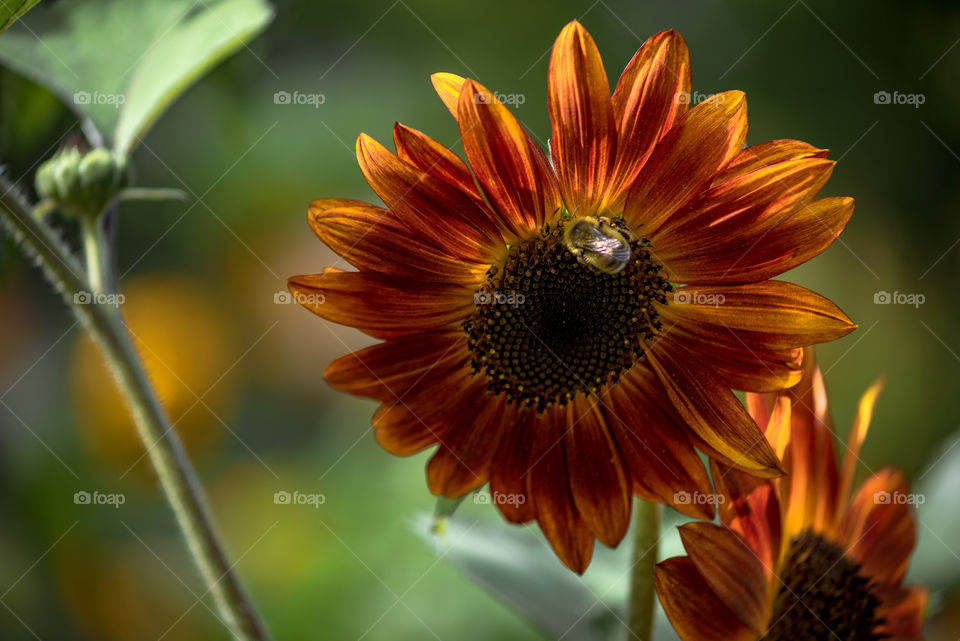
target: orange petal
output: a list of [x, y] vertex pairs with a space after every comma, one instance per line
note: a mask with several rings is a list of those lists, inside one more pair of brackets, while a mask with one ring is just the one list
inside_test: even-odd
[[726, 286], [716, 285], [692, 285], [675, 290], [670, 303], [657, 310], [666, 321], [680, 323], [703, 336], [712, 337], [721, 342], [728, 342], [732, 331], [746, 348], [790, 349], [838, 339], [857, 327], [838, 307], [825, 298], [809, 290], [787, 282], [770, 280], [758, 283]]
[[892, 588], [880, 591], [881, 604], [878, 608], [876, 615], [884, 621], [877, 629], [877, 634], [895, 641], [920, 641], [929, 593], [925, 588], [917, 587], [908, 587], [904, 588]]
[[450, 73], [436, 73], [431, 76], [431, 80], [434, 87], [439, 96], [454, 118], [458, 118], [458, 106], [460, 93], [466, 78]]
[[560, 197], [555, 177], [542, 150], [535, 144], [514, 116], [488, 89], [468, 79], [464, 84], [459, 99], [457, 116], [465, 152], [470, 165], [486, 197], [514, 233], [522, 237], [539, 228], [560, 206]]
[[399, 220], [416, 234], [453, 256], [477, 263], [490, 263], [493, 255], [501, 249], [502, 237], [484, 211], [466, 194], [452, 187], [442, 180], [424, 172], [401, 160], [369, 136], [361, 133], [357, 142], [357, 155], [362, 170], [368, 182]]
[[592, 38], [579, 22], [573, 21], [562, 30], [553, 47], [548, 74], [548, 103], [552, 124], [551, 152], [563, 199], [568, 209], [580, 215], [593, 215], [604, 197], [615, 159], [617, 136], [608, 80], [599, 52]]
[[[478, 379], [471, 376], [469, 368], [461, 367], [449, 371], [445, 376], [425, 381], [408, 392], [404, 398], [381, 405], [373, 417], [373, 426], [377, 442], [387, 451], [398, 456], [410, 456], [438, 442], [450, 426], [463, 419], [457, 408], [461, 401], [472, 397], [480, 391]], [[437, 398], [443, 398], [445, 402], [437, 402]]]
[[711, 448], [736, 467], [757, 476], [774, 477], [783, 474], [780, 464], [763, 434], [730, 389], [721, 383], [717, 375], [702, 365], [696, 355], [662, 335], [653, 349], [648, 349], [647, 355], [670, 399], [691, 430]]
[[671, 30], [658, 33], [647, 40], [636, 53], [622, 74], [613, 93], [612, 100], [619, 136], [614, 182], [610, 191], [609, 206], [615, 210], [621, 210], [628, 189], [658, 141], [688, 108], [691, 86], [691, 78], [689, 54], [685, 41], [677, 32]]
[[757, 636], [748, 629], [716, 594], [709, 588], [691, 560], [686, 557], [673, 557], [656, 565], [654, 577], [657, 594], [666, 614], [682, 641], [755, 641]]
[[774, 164], [731, 179], [707, 190], [688, 208], [673, 214], [650, 238], [657, 250], [658, 257], [668, 264], [673, 259], [689, 259], [689, 255], [727, 243], [733, 243], [733, 250], [738, 257], [744, 248], [738, 245], [758, 227], [774, 228], [792, 208], [809, 202], [827, 181], [833, 169], [835, 162], [817, 158], [807, 158]]
[[722, 523], [741, 536], [756, 554], [766, 573], [772, 577], [779, 563], [781, 543], [781, 522], [780, 505], [773, 483], [768, 479], [760, 479], [741, 472], [722, 463], [711, 460], [711, 474], [720, 500], [718, 509]]
[[564, 453], [565, 448], [563, 442], [567, 428], [565, 408], [549, 408], [539, 422], [532, 447], [528, 472], [528, 491], [532, 497], [539, 525], [559, 558], [567, 567], [580, 575], [585, 571], [591, 559], [594, 545], [594, 536], [577, 509], [570, 488], [569, 470]]
[[604, 415], [623, 455], [624, 461], [635, 480], [647, 488], [656, 500], [662, 501], [684, 514], [695, 518], [712, 519], [714, 515], [713, 503], [709, 501], [712, 491], [704, 466], [686, 434], [686, 424], [678, 415], [652, 372], [646, 366], [638, 365], [603, 399]]
[[394, 129], [394, 139], [399, 158], [425, 172], [443, 180], [449, 184], [479, 201], [480, 197], [469, 169], [464, 161], [451, 150], [420, 131], [396, 123]]
[[901, 472], [885, 468], [864, 482], [841, 521], [839, 535], [847, 544], [847, 553], [850, 558], [860, 563], [863, 574], [881, 585], [894, 585], [899, 583], [905, 575], [916, 540], [916, 523], [911, 503], [911, 494]]
[[393, 332], [420, 332], [461, 323], [474, 309], [473, 290], [463, 286], [412, 281], [408, 279], [371, 272], [340, 272], [330, 271], [323, 274], [296, 276], [289, 279], [288, 286], [298, 302], [314, 313], [333, 322], [365, 330], [385, 330]]
[[856, 416], [849, 432], [840, 480], [840, 500], [846, 500], [850, 493], [859, 461], [859, 454], [870, 424], [875, 404], [883, 386], [883, 380], [878, 380], [864, 393], [859, 402]]
[[462, 331], [451, 331], [409, 334], [380, 343], [343, 356], [330, 363], [324, 372], [324, 378], [337, 389], [360, 396], [373, 398], [383, 402], [392, 402], [404, 397], [411, 389], [426, 379], [444, 375], [453, 368], [464, 366], [469, 359]]
[[326, 199], [312, 202], [308, 212], [308, 222], [315, 234], [345, 260], [358, 269], [408, 276], [418, 279], [447, 282], [469, 282], [478, 279], [480, 270], [437, 249], [435, 245], [413, 235], [408, 229], [386, 210], [362, 202], [337, 199]]
[[533, 410], [517, 410], [508, 406], [504, 415], [504, 430], [499, 449], [495, 459], [496, 463], [491, 472], [490, 489], [492, 494], [506, 497], [497, 503], [498, 508], [506, 520], [516, 523], [525, 523], [534, 519], [536, 515], [531, 495], [528, 491], [528, 472], [534, 434], [540, 421]]
[[770, 141], [747, 147], [739, 152], [715, 177], [713, 184], [718, 185], [740, 175], [752, 172], [767, 166], [791, 160], [796, 160], [804, 158], [823, 158], [827, 156], [828, 150], [820, 149], [799, 140], [782, 139]]
[[479, 386], [475, 394], [459, 404], [459, 421], [445, 430], [438, 449], [427, 465], [427, 480], [432, 493], [453, 498], [459, 497], [487, 483], [504, 427], [503, 417], [504, 405], [499, 399], [489, 400]]
[[769, 584], [768, 578], [774, 570], [764, 566], [756, 554], [741, 537], [729, 529], [710, 523], [695, 522], [681, 526], [679, 530], [683, 544], [691, 560], [709, 587], [727, 606], [744, 625], [759, 635], [763, 633], [770, 616]]
[[742, 148], [747, 129], [746, 100], [742, 92], [732, 91], [716, 95], [711, 101], [701, 103], [683, 114], [657, 145], [635, 180], [626, 200], [624, 215], [630, 225], [648, 237], [671, 215], [694, 200], [711, 182], [715, 174]]
[[618, 545], [627, 531], [630, 519], [632, 486], [625, 475], [620, 455], [605, 423], [599, 406], [590, 400], [581, 398], [567, 406], [569, 429], [564, 439], [567, 461], [570, 473], [570, 485], [576, 508], [598, 540], [610, 547]]

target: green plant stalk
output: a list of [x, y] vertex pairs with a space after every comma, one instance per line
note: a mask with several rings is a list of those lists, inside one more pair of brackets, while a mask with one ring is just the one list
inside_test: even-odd
[[651, 641], [653, 633], [653, 620], [655, 599], [654, 570], [657, 560], [660, 531], [661, 509], [659, 504], [639, 499], [635, 501], [634, 533], [630, 587], [628, 606], [628, 641]]
[[0, 175], [0, 217], [27, 254], [36, 260], [52, 283], [97, 342], [133, 415], [135, 425], [187, 542], [189, 549], [224, 623], [236, 639], [243, 641], [269, 641], [269, 636], [232, 566], [218, 537], [199, 483], [180, 441], [152, 387], [116, 305], [101, 304], [94, 300], [87, 304], [77, 304], [75, 296], [91, 289], [102, 292], [110, 262], [109, 249], [102, 244], [103, 236], [98, 223], [84, 232], [88, 261], [91, 265], [91, 284], [84, 282], [82, 268], [59, 238], [41, 221], [35, 218], [31, 207], [4, 176]]

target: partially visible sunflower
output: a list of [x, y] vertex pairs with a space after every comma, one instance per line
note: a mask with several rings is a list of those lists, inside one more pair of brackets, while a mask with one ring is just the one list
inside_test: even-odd
[[396, 124], [396, 155], [362, 133], [356, 145], [361, 170], [388, 209], [353, 200], [330, 199], [313, 202], [307, 218], [315, 233], [358, 271], [334, 270], [290, 278], [290, 289], [312, 312], [385, 341], [334, 361], [324, 375], [334, 387], [382, 402], [372, 421], [378, 441], [387, 451], [405, 456], [439, 444], [426, 469], [433, 493], [456, 498], [489, 482], [500, 511], [511, 522], [537, 521], [564, 563], [579, 573], [588, 566], [595, 539], [614, 547], [628, 528], [632, 494], [668, 503], [695, 517], [712, 518], [712, 505], [677, 503], [678, 492], [710, 492], [709, 480], [694, 448], [754, 475], [778, 476], [780, 463], [731, 388], [771, 392], [799, 381], [801, 347], [842, 337], [856, 326], [829, 300], [796, 285], [769, 279], [824, 251], [837, 237], [854, 209], [852, 198], [813, 199], [833, 170], [825, 151], [795, 140], [778, 140], [743, 149], [747, 126], [745, 95], [733, 90], [691, 107], [689, 58], [685, 41], [671, 30], [648, 39], [628, 64], [612, 95], [597, 47], [579, 22], [566, 25], [553, 47], [548, 80], [552, 162], [506, 107], [485, 86], [451, 74], [433, 75], [435, 89], [458, 122], [467, 162], [421, 132]]
[[920, 637], [927, 590], [902, 584], [915, 542], [916, 525], [905, 480], [899, 471], [887, 468], [875, 473], [853, 492], [853, 479], [880, 386], [876, 382], [861, 399], [839, 470], [834, 443], [835, 438], [822, 376], [808, 351], [800, 384], [777, 394], [747, 394], [751, 414], [765, 430], [768, 441], [782, 458], [787, 475], [775, 480], [753, 478], [718, 462], [711, 463], [722, 524], [692, 523], [679, 528], [688, 556], [671, 558], [657, 565], [655, 580], [661, 603], [683, 641], [822, 641], [916, 640]]

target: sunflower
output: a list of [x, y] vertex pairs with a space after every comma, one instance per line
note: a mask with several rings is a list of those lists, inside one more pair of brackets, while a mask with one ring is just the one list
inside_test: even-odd
[[353, 200], [329, 199], [313, 202], [307, 215], [313, 231], [357, 271], [328, 268], [322, 274], [291, 277], [290, 290], [308, 309], [329, 320], [360, 329], [383, 342], [335, 360], [324, 374], [334, 387], [381, 402], [372, 420], [377, 440], [389, 453], [407, 455], [438, 445], [426, 469], [429, 487], [434, 494], [457, 498], [489, 482], [494, 503], [509, 522], [537, 521], [562, 561], [578, 573], [587, 568], [595, 540], [615, 547], [629, 526], [632, 494], [670, 504], [695, 517], [712, 518], [713, 506], [676, 497], [712, 489], [696, 450], [759, 477], [781, 475], [779, 460], [731, 388], [758, 391], [779, 390], [800, 380], [800, 347], [841, 337], [856, 327], [831, 301], [796, 285], [768, 279], [822, 252], [839, 235], [853, 211], [852, 198], [813, 199], [833, 170], [824, 150], [790, 139], [743, 148], [747, 125], [745, 95], [733, 90], [691, 107], [689, 55], [683, 37], [672, 31], [659, 32], [638, 49], [612, 94], [597, 48], [581, 24], [572, 21], [559, 35], [550, 59], [548, 89], [552, 126], [551, 159], [493, 92], [475, 81], [444, 73], [431, 77], [439, 96], [457, 120], [467, 162], [428, 136], [398, 123], [393, 131], [396, 154], [362, 133], [356, 145], [360, 168], [386, 208]]
[[658, 594], [670, 620], [684, 641], [737, 640], [789, 641], [919, 639], [927, 595], [926, 589], [902, 585], [917, 532], [906, 482], [900, 472], [888, 468], [875, 473], [853, 492], [853, 479], [880, 386], [877, 382], [862, 396], [842, 464], [838, 470], [832, 424], [821, 372], [813, 363], [812, 349], [804, 363], [804, 376], [798, 385], [776, 394], [747, 394], [751, 414], [766, 431], [767, 439], [781, 457], [788, 475], [779, 479], [756, 479], [718, 462], [711, 463], [720, 509], [721, 525], [699, 522], [679, 528], [688, 556], [668, 559], [658, 565], [654, 575]]

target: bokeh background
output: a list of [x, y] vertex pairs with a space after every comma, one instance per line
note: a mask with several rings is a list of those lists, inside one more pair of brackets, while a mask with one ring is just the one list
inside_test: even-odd
[[[459, 149], [456, 125], [431, 89], [429, 74], [443, 70], [477, 78], [500, 93], [524, 96], [514, 112], [542, 142], [550, 136], [545, 97], [549, 48], [564, 23], [579, 18], [597, 41], [612, 80], [647, 36], [670, 27], [682, 32], [692, 52], [694, 89], [704, 95], [733, 88], [747, 91], [751, 143], [789, 136], [826, 148], [839, 163], [823, 195], [855, 195], [858, 209], [839, 243], [787, 277], [834, 299], [861, 329], [819, 350], [838, 425], [845, 431], [861, 392], [880, 375], [887, 380], [864, 453], [865, 468], [899, 465], [920, 485], [948, 476], [958, 438], [960, 215], [960, 6], [952, 2], [666, 2], [545, 0], [313, 2], [276, 1], [276, 17], [266, 32], [191, 88], [155, 126], [133, 157], [137, 185], [182, 188], [188, 202], [123, 204], [118, 239], [123, 307], [163, 398], [195, 462], [238, 566], [279, 639], [542, 639], [528, 623], [444, 561], [416, 531], [416, 519], [434, 508], [423, 480], [424, 455], [399, 460], [378, 450], [368, 426], [374, 403], [333, 393], [320, 376], [330, 359], [369, 342], [360, 333], [328, 324], [278, 296], [290, 275], [317, 272], [337, 259], [306, 228], [306, 205], [320, 196], [376, 200], [356, 165], [353, 144], [361, 130], [386, 143], [397, 120]], [[0, 243], [0, 604], [2, 639], [224, 639], [124, 410], [91, 344], [36, 269], [4, 238]], [[80, 131], [74, 115], [47, 91], [7, 70], [0, 70], [0, 161], [29, 191], [35, 166]], [[934, 514], [921, 524], [920, 538], [939, 574], [928, 638], [955, 640], [960, 633], [954, 585], [960, 576], [960, 524], [949, 514]], [[323, 494], [320, 507], [275, 505], [277, 490]], [[120, 507], [74, 504], [77, 491], [124, 494]], [[923, 295], [922, 305], [875, 304], [877, 292]], [[922, 104], [876, 104], [875, 93], [922, 95]], [[276, 104], [276, 92], [321, 96], [303, 104]], [[466, 504], [457, 518], [484, 518], [491, 507]], [[12, 29], [28, 33], [33, 13]]]

